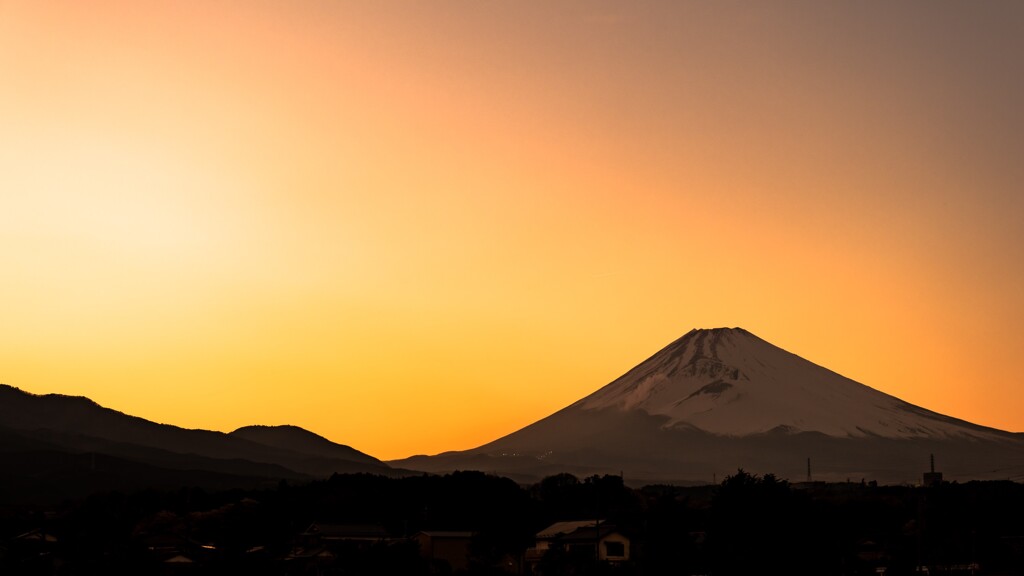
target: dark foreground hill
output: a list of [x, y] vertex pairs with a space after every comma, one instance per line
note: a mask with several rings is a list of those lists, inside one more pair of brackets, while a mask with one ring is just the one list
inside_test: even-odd
[[220, 488], [251, 486], [282, 479], [303, 480], [322, 478], [338, 473], [367, 472], [389, 474], [393, 470], [382, 462], [347, 446], [339, 445], [296, 427], [269, 427], [241, 430], [231, 434], [202, 430], [191, 430], [153, 422], [102, 407], [86, 398], [57, 395], [33, 395], [10, 386], [0, 385], [0, 456], [6, 464], [0, 468], [0, 481], [9, 486], [35, 486], [30, 492], [56, 497], [88, 494], [91, 489], [166, 487], [194, 484]]
[[373, 466], [378, 466], [382, 463], [375, 458], [348, 446], [337, 444], [323, 437], [302, 428], [290, 425], [276, 426], [253, 425], [240, 428], [230, 433], [231, 436], [247, 440], [261, 444], [304, 454], [314, 457], [332, 460], [340, 460], [361, 463]]

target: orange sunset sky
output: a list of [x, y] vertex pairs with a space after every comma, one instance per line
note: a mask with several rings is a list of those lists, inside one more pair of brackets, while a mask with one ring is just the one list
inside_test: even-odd
[[539, 419], [601, 387], [693, 327], [738, 326], [818, 364], [926, 408], [1011, 431], [1024, 431], [1024, 305], [1024, 2], [579, 2], [227, 0], [53, 2], [0, 0], [0, 381], [36, 393], [83, 394], [108, 407], [160, 422], [227, 431], [247, 424], [296, 424], [384, 459], [474, 447]]

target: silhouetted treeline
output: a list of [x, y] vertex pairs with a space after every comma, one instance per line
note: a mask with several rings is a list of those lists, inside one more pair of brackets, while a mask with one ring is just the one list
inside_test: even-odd
[[[930, 487], [880, 486], [860, 483], [792, 485], [771, 475], [758, 476], [739, 471], [715, 487], [652, 486], [632, 490], [616, 475], [580, 479], [563, 473], [530, 486], [476, 472], [392, 478], [368, 475], [337, 475], [327, 480], [298, 485], [283, 482], [274, 489], [208, 492], [194, 487], [175, 491], [108, 492], [48, 509], [11, 505], [0, 510], [0, 574], [155, 574], [347, 574], [436, 574], [451, 571], [451, 565], [421, 556], [417, 533], [472, 534], [464, 574], [526, 574], [530, 565], [523, 561], [538, 532], [557, 521], [599, 519], [630, 539], [629, 561], [609, 564], [566, 548], [550, 551], [534, 566], [545, 574], [715, 574], [852, 574], [915, 574], [918, 567], [929, 566], [929, 574], [1024, 574], [1024, 485], [1008, 482], [977, 482]], [[352, 536], [331, 541], [328, 528], [371, 531], [374, 537]]]

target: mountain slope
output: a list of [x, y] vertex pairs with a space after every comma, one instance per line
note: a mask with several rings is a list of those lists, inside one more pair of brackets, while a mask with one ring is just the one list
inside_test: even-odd
[[608, 385], [551, 416], [479, 448], [430, 457], [418, 456], [391, 464], [429, 471], [474, 468], [528, 478], [563, 471], [585, 474], [622, 472], [647, 481], [708, 481], [742, 467], [750, 471], [771, 472], [798, 480], [806, 477], [806, 458], [813, 459], [816, 479], [840, 480], [865, 478], [886, 482], [914, 482], [934, 452], [952, 479], [1024, 477], [1024, 444], [1020, 436], [934, 413], [855, 382], [776, 347], [742, 329], [692, 330]]

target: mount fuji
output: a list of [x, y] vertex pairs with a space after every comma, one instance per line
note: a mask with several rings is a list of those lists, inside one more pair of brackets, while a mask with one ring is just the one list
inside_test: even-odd
[[1024, 435], [985, 427], [924, 409], [847, 378], [775, 346], [741, 328], [694, 329], [599, 390], [552, 415], [507, 436], [471, 450], [408, 458], [390, 464], [431, 472], [459, 469], [478, 469], [526, 479], [561, 472], [581, 474], [623, 473], [630, 482], [707, 482], [741, 468], [753, 472], [770, 472], [791, 480], [873, 480], [884, 483], [913, 483], [919, 481], [933, 453], [947, 480], [1024, 478]]

